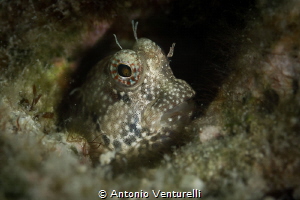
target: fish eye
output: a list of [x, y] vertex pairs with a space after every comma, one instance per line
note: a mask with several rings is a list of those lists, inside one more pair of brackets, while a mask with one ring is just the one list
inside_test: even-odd
[[127, 65], [123, 64], [119, 64], [117, 70], [119, 75], [123, 77], [130, 77], [132, 75], [132, 71], [130, 67]]
[[116, 83], [120, 89], [124, 90], [125, 88], [128, 89], [132, 90], [134, 89], [143, 83], [144, 73], [143, 66], [136, 52], [132, 50], [125, 50], [127, 49], [116, 52], [109, 60], [109, 66], [108, 64], [109, 69], [108, 73], [109, 72], [111, 76], [113, 83]]

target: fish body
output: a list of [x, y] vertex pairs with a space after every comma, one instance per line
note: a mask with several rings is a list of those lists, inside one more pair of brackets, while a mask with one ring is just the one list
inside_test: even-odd
[[80, 106], [82, 110], [85, 127], [82, 131], [91, 144], [91, 151], [96, 159], [102, 164], [106, 164], [119, 157], [128, 157], [132, 155], [146, 154], [166, 147], [172, 145], [172, 141], [176, 138], [180, 140], [180, 135], [188, 122], [190, 122], [194, 106], [192, 99], [195, 94], [194, 90], [183, 80], [176, 79], [170, 67], [168, 58], [162, 51], [160, 47], [150, 40], [145, 38], [139, 38], [135, 43], [132, 50], [121, 50], [99, 62], [90, 72], [86, 82], [80, 87], [81, 101]]

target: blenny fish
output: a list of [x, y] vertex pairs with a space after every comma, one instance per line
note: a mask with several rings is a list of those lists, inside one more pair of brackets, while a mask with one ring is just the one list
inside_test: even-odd
[[[85, 82], [78, 90], [80, 94], [81, 103], [77, 105], [81, 110], [80, 117], [75, 116], [72, 123], [82, 132], [89, 142], [91, 157], [102, 164], [107, 164], [116, 159], [125, 159], [135, 155], [136, 157], [171, 147], [174, 140], [182, 140], [184, 127], [191, 121], [191, 117], [194, 109], [194, 104], [192, 99], [196, 92], [184, 81], [180, 79], [176, 79], [170, 67], [168, 58], [159, 46], [149, 39], [143, 38], [138, 39], [136, 35], [137, 25], [133, 21], [132, 25], [136, 42], [131, 50], [127, 49], [122, 49], [111, 56], [106, 57], [93, 67], [89, 73]], [[173, 55], [174, 45], [170, 50], [169, 57]]]

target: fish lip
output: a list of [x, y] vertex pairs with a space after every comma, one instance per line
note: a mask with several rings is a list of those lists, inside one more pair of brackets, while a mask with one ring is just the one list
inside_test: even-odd
[[169, 118], [175, 117], [180, 115], [181, 116], [186, 116], [184, 117], [192, 116], [193, 112], [195, 109], [195, 104], [194, 99], [193, 97], [189, 97], [188, 99], [178, 104], [171, 109], [165, 112], [164, 113], [161, 117], [162, 122], [163, 121], [168, 119]]

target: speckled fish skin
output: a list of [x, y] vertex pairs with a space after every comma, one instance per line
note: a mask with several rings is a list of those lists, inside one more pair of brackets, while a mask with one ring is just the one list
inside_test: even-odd
[[[173, 136], [180, 135], [186, 124], [190, 121], [194, 106], [192, 98], [195, 94], [194, 90], [183, 80], [176, 79], [169, 65], [169, 60], [158, 45], [146, 38], [140, 38], [136, 42], [132, 50], [121, 50], [100, 62], [91, 70], [86, 81], [81, 88], [82, 104], [87, 117], [93, 119], [96, 128], [90, 128], [88, 135], [89, 140], [98, 141], [99, 146], [92, 148], [101, 163], [108, 163], [118, 155], [138, 154], [142, 152], [152, 151], [156, 148], [167, 144], [171, 141]], [[110, 158], [104, 157], [108, 154]], [[122, 69], [128, 73], [123, 73]]]

